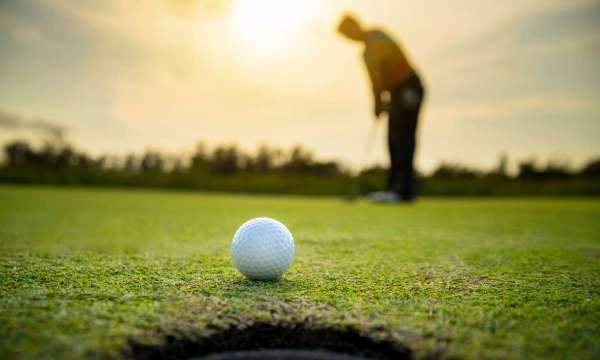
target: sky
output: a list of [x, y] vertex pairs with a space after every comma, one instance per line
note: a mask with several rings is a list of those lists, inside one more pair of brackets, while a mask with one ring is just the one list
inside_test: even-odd
[[[584, 0], [410, 0], [142, 0], [138, 1], [36, 0], [0, 0], [0, 143], [48, 129], [64, 134], [76, 147], [94, 154], [119, 154], [157, 150], [173, 153], [191, 153], [200, 139], [209, 145], [234, 143], [249, 151], [264, 143], [285, 148], [299, 143], [313, 150], [319, 158], [339, 160], [352, 166], [362, 166], [364, 148], [372, 119], [369, 81], [362, 62], [360, 45], [343, 39], [335, 31], [340, 15], [348, 10], [359, 16], [367, 27], [384, 29], [402, 44], [427, 87], [427, 97], [420, 120], [417, 166], [427, 172], [443, 161], [492, 168], [502, 153], [513, 159], [535, 158], [541, 161], [568, 161], [577, 166], [600, 153], [600, 1]], [[385, 131], [380, 125], [376, 147], [366, 162], [386, 162]]]

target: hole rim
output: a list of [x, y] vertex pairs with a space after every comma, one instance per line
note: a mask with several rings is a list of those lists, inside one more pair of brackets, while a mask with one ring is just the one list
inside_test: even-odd
[[414, 359], [414, 352], [408, 347], [393, 341], [382, 339], [375, 339], [363, 333], [352, 327], [312, 326], [301, 323], [275, 324], [264, 322], [257, 322], [244, 327], [231, 327], [218, 330], [207, 336], [196, 337], [189, 334], [178, 337], [171, 334], [165, 334], [160, 344], [143, 344], [130, 339], [127, 358], [135, 360], [148, 359], [182, 359], [199, 360], [211, 355], [245, 351], [266, 350], [297, 350], [308, 351], [319, 350], [366, 359]]

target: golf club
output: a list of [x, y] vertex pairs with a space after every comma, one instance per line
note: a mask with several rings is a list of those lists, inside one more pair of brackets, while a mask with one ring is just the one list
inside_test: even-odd
[[365, 168], [367, 164], [376, 142], [376, 138], [378, 131], [380, 121], [376, 118], [372, 123], [369, 132], [363, 151], [357, 175], [352, 178], [352, 183], [350, 189], [350, 191], [346, 197], [346, 200], [350, 201], [354, 201], [360, 194], [360, 179], [362, 172]]

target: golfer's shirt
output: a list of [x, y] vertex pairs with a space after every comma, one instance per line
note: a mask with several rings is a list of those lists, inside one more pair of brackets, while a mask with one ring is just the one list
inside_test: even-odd
[[413, 70], [400, 46], [386, 34], [379, 30], [367, 31], [366, 46], [363, 55], [364, 60], [371, 79], [374, 93], [378, 94], [384, 91], [389, 91], [394, 89], [413, 74]]

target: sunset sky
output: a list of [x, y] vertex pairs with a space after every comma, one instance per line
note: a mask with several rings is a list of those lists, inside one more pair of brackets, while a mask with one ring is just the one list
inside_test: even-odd
[[[358, 165], [372, 118], [367, 77], [362, 63], [360, 46], [342, 39], [334, 30], [340, 15], [347, 10], [355, 13], [369, 26], [385, 28], [404, 45], [430, 91], [421, 117], [418, 168], [428, 171], [443, 160], [485, 167], [493, 166], [502, 152], [515, 159], [535, 156], [542, 161], [567, 159], [577, 165], [600, 152], [600, 2], [580, 0], [452, 0], [407, 1], [391, 0], [183, 0], [159, 1], [0, 0], [0, 142], [24, 136], [28, 131], [16, 124], [20, 121], [41, 121], [65, 127], [68, 139], [79, 148], [98, 154], [157, 149], [176, 153], [190, 152], [201, 138], [209, 144], [235, 143], [250, 151], [262, 143], [285, 147], [303, 143], [319, 156]], [[371, 160], [385, 162], [384, 131], [380, 131], [377, 152]]]

